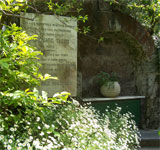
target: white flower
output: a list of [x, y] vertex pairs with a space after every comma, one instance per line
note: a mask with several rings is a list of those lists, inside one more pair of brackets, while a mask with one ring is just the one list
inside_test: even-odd
[[2, 128], [0, 128], [0, 131], [4, 131], [4, 129]]
[[42, 141], [46, 141], [48, 139], [42, 138]]
[[29, 140], [31, 140], [32, 142], [33, 138], [32, 135], [31, 137], [30, 135]]
[[43, 146], [37, 145], [35, 145], [36, 149], [38, 149], [42, 150], [43, 148]]
[[8, 120], [8, 117], [6, 117], [5, 120]]
[[44, 125], [46, 129], [49, 129], [50, 126], [46, 124]]
[[22, 143], [19, 143], [18, 145], [19, 147], [22, 146]]
[[41, 127], [40, 126], [37, 127], [40, 131]]
[[44, 134], [44, 132], [42, 132], [41, 131], [40, 136], [43, 136]]
[[51, 143], [47, 145], [47, 147], [49, 150], [53, 148], [53, 146], [56, 146]]
[[33, 141], [33, 145], [37, 148], [40, 144], [40, 143], [38, 139], [37, 139]]
[[51, 131], [47, 131], [47, 134], [51, 134], [52, 132]]
[[73, 137], [75, 138], [72, 138], [73, 143], [74, 142], [77, 142], [78, 141], [77, 138]]
[[12, 140], [10, 138], [8, 142], [11, 144], [12, 142]]
[[29, 142], [28, 144], [27, 142], [27, 146], [28, 148], [31, 147]]
[[73, 136], [72, 133], [68, 133], [68, 135], [72, 137]]
[[29, 125], [32, 123], [28, 122], [26, 123]]
[[9, 144], [7, 147], [7, 150], [11, 150], [11, 146]]
[[14, 124], [14, 127], [18, 127], [18, 125], [16, 124]]
[[78, 101], [74, 100], [73, 101], [72, 103], [76, 106], [79, 106], [80, 105]]
[[10, 132], [11, 130], [13, 133], [14, 129], [15, 128], [10, 128]]
[[50, 136], [48, 137], [55, 143], [53, 144], [58, 144], [55, 138], [54, 138]]
[[37, 117], [36, 121], [39, 122], [40, 121], [40, 117]]
[[0, 135], [0, 140], [1, 140], [5, 137], [3, 135]]

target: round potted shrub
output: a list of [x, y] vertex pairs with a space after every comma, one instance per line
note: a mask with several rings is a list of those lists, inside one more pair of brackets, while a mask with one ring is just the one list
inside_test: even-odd
[[120, 93], [120, 89], [121, 91], [120, 85], [118, 81], [118, 78], [115, 72], [113, 72], [110, 74], [105, 72], [101, 72], [98, 76], [99, 78], [99, 82], [101, 87], [100, 88], [100, 93], [105, 97], [117, 97]]

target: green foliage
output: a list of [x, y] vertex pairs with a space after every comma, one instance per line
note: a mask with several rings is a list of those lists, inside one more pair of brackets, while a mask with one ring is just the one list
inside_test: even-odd
[[104, 41], [104, 37], [100, 37], [98, 40], [98, 43], [100, 43]]
[[26, 4], [27, 4], [27, 1], [25, 0], [1, 0], [0, 4], [1, 8], [0, 6], [1, 10], [9, 11], [12, 12], [10, 11], [14, 12], [18, 10], [20, 9], [18, 8], [20, 8]]
[[160, 136], [160, 131], [158, 131], [158, 135]]
[[[42, 96], [40, 95], [39, 94], [38, 90], [34, 89], [33, 91], [29, 91], [29, 89], [28, 89], [24, 91], [19, 90], [12, 93], [4, 92], [0, 92], [0, 106], [1, 110], [0, 115], [0, 149], [11, 149], [13, 150], [22, 149], [26, 150], [31, 149], [31, 150], [36, 148], [37, 150], [40, 145], [41, 145], [41, 149], [46, 149], [50, 146], [49, 150], [53, 145], [54, 147], [53, 141], [47, 141], [59, 135], [55, 130], [55, 128], [53, 124], [47, 124], [45, 117], [44, 119], [44, 114], [50, 112], [49, 107], [53, 107], [52, 103], [56, 102], [59, 103], [66, 102], [69, 94], [67, 93], [62, 93], [54, 95], [54, 97], [49, 99], [44, 91], [42, 91]], [[50, 102], [47, 101], [49, 100]]]
[[110, 2], [111, 5], [115, 7], [112, 9], [117, 9], [122, 12], [128, 13], [129, 14], [136, 19], [143, 25], [148, 28], [148, 30], [151, 34], [156, 33], [154, 34], [158, 34], [158, 33], [160, 29], [160, 0], [150, 0], [152, 1], [146, 0], [131, 0], [133, 1], [127, 0], [106, 0], [104, 1]]
[[[53, 147], [53, 143], [51, 141], [47, 142], [51, 137], [59, 135], [54, 130], [54, 126], [47, 125], [44, 116], [44, 112], [49, 112], [48, 107], [52, 107], [54, 103], [60, 104], [66, 102], [70, 93], [65, 92], [58, 94], [58, 93], [51, 98], [48, 98], [46, 91], [42, 91], [42, 95], [34, 88], [33, 91], [27, 88], [30, 88], [37, 87], [40, 83], [41, 80], [51, 79], [55, 79], [55, 77], [51, 77], [48, 73], [43, 76], [38, 72], [40, 65], [38, 62], [39, 56], [43, 54], [30, 45], [29, 42], [36, 39], [37, 35], [29, 36], [23, 30], [15, 24], [12, 24], [9, 26], [2, 24], [4, 17], [12, 15], [17, 16], [18, 12], [22, 10], [27, 6], [24, 5], [28, 2], [24, 0], [8, 0], [6, 1], [0, 1], [0, 8], [1, 22], [0, 27], [3, 27], [0, 31], [0, 110], [1, 108], [0, 117], [0, 149], [10, 149], [14, 150], [21, 149], [34, 149], [38, 147], [38, 145], [41, 150], [39, 142], [43, 147], [47, 146], [51, 143]], [[42, 142], [45, 138], [46, 141]]]
[[1, 72], [0, 75], [0, 90], [3, 91], [8, 91], [6, 90], [12, 91], [21, 89], [27, 87], [35, 86], [39, 84], [39, 79], [43, 77], [42, 76], [38, 71], [40, 65], [37, 61], [38, 57], [38, 55], [42, 54], [41, 52], [34, 50], [36, 49], [28, 44], [29, 40], [33, 40], [37, 37], [35, 36], [29, 36], [23, 31], [21, 31], [21, 28], [16, 26], [17, 25], [13, 24], [10, 26], [5, 26], [5, 30], [1, 30], [0, 33], [0, 68]]
[[74, 0], [69, 0], [71, 1], [65, 0], [58, 0], [60, 1], [55, 0], [51, 0], [48, 2], [46, 2], [48, 6], [48, 9], [52, 12], [57, 15], [65, 15], [70, 16], [74, 18], [76, 18], [79, 23], [81, 22], [83, 25], [83, 27], [77, 29], [78, 32], [82, 34], [86, 34], [90, 31], [90, 27], [85, 25], [85, 24], [88, 20], [88, 15], [81, 14], [81, 11], [83, 11], [82, 4], [83, 6], [83, 2], [82, 1]]
[[111, 74], [101, 71], [103, 72], [101, 72], [97, 75], [98, 81], [100, 85], [107, 84], [109, 83], [107, 82], [118, 81], [118, 77], [116, 73], [114, 72], [111, 73]]
[[28, 1], [26, 0], [1, 0], [0, 3], [0, 20], [2, 19], [2, 15], [8, 15], [8, 16], [14, 13], [18, 13], [18, 12], [26, 10]]
[[48, 2], [46, 2], [48, 6], [48, 9], [53, 12], [54, 12], [54, 14], [60, 15], [64, 15], [69, 12], [72, 11], [76, 11], [80, 12], [82, 10], [78, 7], [82, 5], [82, 3], [77, 1], [77, 0], [66, 1], [64, 0], [57, 0], [59, 1], [55, 0], [51, 0]]

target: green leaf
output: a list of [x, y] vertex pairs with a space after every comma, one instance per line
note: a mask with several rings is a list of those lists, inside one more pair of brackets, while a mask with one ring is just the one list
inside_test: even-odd
[[25, 90], [26, 94], [30, 89], [29, 88]]
[[0, 60], [0, 64], [2, 64], [2, 63], [10, 61], [10, 58], [3, 58], [1, 59]]
[[57, 132], [55, 131], [53, 132], [56, 137], [60, 137], [60, 134]]
[[0, 64], [3, 69], [8, 69], [9, 68], [9, 64], [7, 63], [3, 63], [1, 64]]
[[104, 37], [101, 37], [98, 39], [98, 43], [103, 42], [104, 41]]
[[160, 131], [158, 131], [158, 135], [160, 136]]

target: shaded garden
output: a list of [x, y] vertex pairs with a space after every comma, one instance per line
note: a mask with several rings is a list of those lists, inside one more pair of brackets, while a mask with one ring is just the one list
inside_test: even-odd
[[[0, 149], [16, 150], [21, 149], [32, 150], [36, 149], [49, 150], [53, 149], [58, 150], [82, 150], [80, 149], [89, 150], [134, 150], [138, 148], [140, 143], [140, 136], [135, 122], [131, 113], [121, 114], [121, 108], [118, 107], [114, 110], [106, 109], [105, 113], [100, 115], [90, 104], [82, 105], [77, 101], [70, 97], [70, 93], [59, 91], [60, 93], [53, 94], [53, 97], [48, 98], [46, 91], [38, 91], [35, 87], [39, 86], [41, 82], [50, 79], [56, 80], [56, 77], [53, 77], [48, 74], [42, 75], [39, 71], [41, 64], [37, 62], [37, 61], [42, 53], [29, 44], [31, 40], [35, 41], [37, 37], [36, 35], [30, 36], [20, 27], [15, 18], [21, 18], [19, 13], [22, 11], [24, 12], [29, 10], [31, 12], [40, 13], [36, 7], [37, 3], [40, 6], [45, 4], [45, 10], [51, 14], [62, 15], [67, 15], [71, 16], [70, 11], [76, 14], [77, 20], [83, 24], [87, 21], [87, 15], [82, 15], [81, 12], [83, 3], [75, 0], [69, 1], [51, 1], [38, 3], [38, 1], [16, 0], [2, 0], [0, 3], [0, 55], [0, 126]], [[144, 19], [150, 33], [150, 34], [154, 34], [157, 40], [159, 37], [159, 31], [158, 22], [160, 15], [160, 6], [158, 5], [160, 1], [137, 3], [139, 2], [131, 3], [127, 2], [121, 5], [120, 1], [110, 1], [111, 6], [116, 5], [113, 9], [119, 9], [126, 6], [126, 12], [130, 9], [135, 11], [141, 9], [139, 21], [143, 23]], [[79, 33], [83, 33], [86, 36], [89, 31], [89, 27], [84, 26], [79, 29]], [[95, 38], [99, 43], [104, 41], [103, 35]], [[146, 19], [146, 13], [149, 11], [153, 11], [150, 16]], [[149, 7], [143, 8], [144, 4]]]

